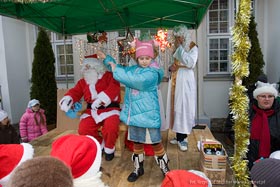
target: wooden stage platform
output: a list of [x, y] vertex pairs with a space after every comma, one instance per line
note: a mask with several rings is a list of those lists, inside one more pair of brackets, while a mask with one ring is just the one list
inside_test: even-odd
[[[121, 154], [116, 156], [112, 161], [106, 161], [103, 155], [102, 162], [102, 169], [103, 173], [102, 178], [105, 183], [111, 187], [160, 187], [163, 177], [158, 165], [157, 166], [153, 156], [145, 156], [144, 167], [145, 173], [136, 182], [132, 183], [127, 181], [127, 177], [132, 171], [134, 167], [131, 158], [132, 153], [128, 149], [124, 148]], [[194, 129], [190, 136], [188, 137], [189, 145], [189, 149], [185, 152], [181, 152], [177, 147], [177, 145], [173, 145], [167, 142], [176, 135], [171, 131], [162, 132], [163, 142], [169, 158], [170, 159], [169, 166], [170, 170], [177, 169], [183, 169], [187, 170], [191, 169], [196, 170], [200, 170], [200, 153], [197, 148], [197, 141], [200, 140], [200, 137], [209, 138], [214, 138], [208, 127], [204, 130], [198, 129]], [[63, 130], [55, 129], [33, 141], [30, 143], [34, 146], [35, 152], [35, 156], [49, 155], [50, 153], [51, 145], [54, 140], [61, 136], [68, 134], [76, 133], [76, 130]], [[212, 185], [215, 187], [229, 187], [234, 186], [233, 181], [233, 177], [231, 169], [227, 165], [226, 180], [225, 184], [221, 185], [222, 184]], [[119, 135], [124, 137], [124, 134]]]

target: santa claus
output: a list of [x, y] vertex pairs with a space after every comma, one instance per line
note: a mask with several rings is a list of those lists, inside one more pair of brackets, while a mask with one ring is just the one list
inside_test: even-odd
[[[96, 138], [104, 149], [105, 154], [105, 158], [108, 162], [114, 158], [115, 144], [118, 137], [119, 127], [120, 119], [119, 121], [120, 107], [120, 83], [113, 78], [112, 72], [108, 71], [101, 61], [100, 62], [96, 55], [92, 55], [90, 56], [86, 56], [83, 63], [82, 72], [83, 78], [80, 79], [75, 86], [68, 91], [60, 101], [59, 103], [61, 110], [68, 112], [71, 107], [73, 107], [73, 104], [80, 101], [82, 97], [87, 104], [87, 108], [81, 116], [78, 131], [79, 135], [90, 135]], [[102, 126], [101, 131], [101, 135], [99, 132], [100, 126]]]

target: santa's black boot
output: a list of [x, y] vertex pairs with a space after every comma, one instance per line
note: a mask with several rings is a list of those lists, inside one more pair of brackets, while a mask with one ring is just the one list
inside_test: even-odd
[[169, 168], [168, 165], [169, 160], [166, 153], [162, 156], [155, 156], [155, 159], [158, 165], [159, 165], [162, 172], [164, 176], [171, 170]]
[[127, 180], [130, 182], [135, 182], [138, 178], [144, 174], [144, 169], [143, 165], [144, 161], [144, 154], [134, 154], [133, 152], [132, 159], [133, 163], [134, 161], [134, 166], [135, 168], [133, 172], [128, 176]]

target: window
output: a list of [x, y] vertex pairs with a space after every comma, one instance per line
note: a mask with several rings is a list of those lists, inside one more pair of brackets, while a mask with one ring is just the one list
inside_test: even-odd
[[230, 5], [228, 0], [214, 0], [209, 9], [208, 14], [208, 36], [207, 34], [208, 42], [208, 74], [226, 74], [230, 73], [230, 52], [231, 47], [230, 40]]
[[227, 38], [209, 38], [209, 71], [212, 72], [229, 72], [229, 39]]
[[[73, 53], [72, 40], [72, 36], [65, 36], [65, 44], [64, 42], [64, 38], [62, 34], [57, 34], [47, 30], [47, 33], [50, 39], [51, 44], [54, 52], [55, 57], [56, 77], [62, 79], [67, 76], [72, 77], [74, 77], [74, 70]], [[37, 27], [37, 32], [35, 33], [38, 33], [38, 29]]]

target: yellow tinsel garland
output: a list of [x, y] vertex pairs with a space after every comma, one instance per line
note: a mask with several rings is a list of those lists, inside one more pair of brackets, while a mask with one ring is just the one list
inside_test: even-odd
[[242, 84], [242, 78], [249, 76], [249, 65], [247, 61], [247, 57], [251, 46], [248, 35], [249, 25], [251, 13], [251, 0], [240, 0], [239, 9], [238, 14], [237, 12], [236, 22], [232, 30], [232, 39], [234, 46], [234, 51], [231, 57], [232, 61], [233, 74], [235, 78], [232, 88], [230, 90], [230, 98], [231, 102], [230, 106], [231, 112], [233, 115], [234, 123], [235, 141], [234, 154], [232, 159], [232, 168], [234, 173], [235, 185], [240, 187], [251, 186], [249, 179], [249, 173], [247, 167], [247, 162], [246, 158], [247, 148], [249, 141], [249, 134], [248, 127], [249, 123], [248, 112], [248, 106], [249, 102], [248, 98], [246, 94], [246, 88]]

